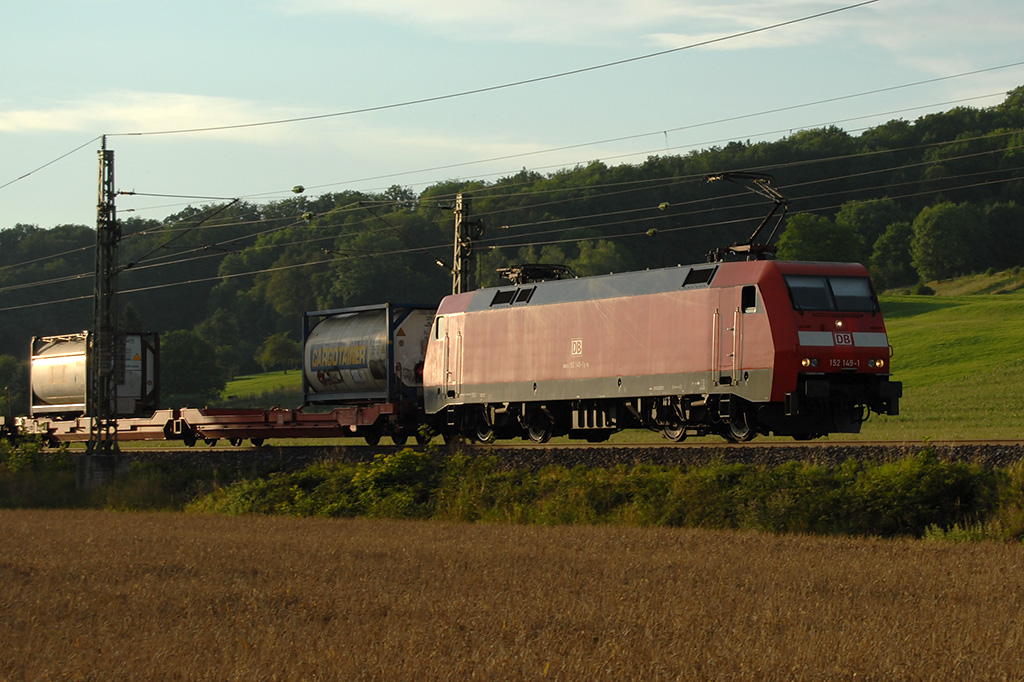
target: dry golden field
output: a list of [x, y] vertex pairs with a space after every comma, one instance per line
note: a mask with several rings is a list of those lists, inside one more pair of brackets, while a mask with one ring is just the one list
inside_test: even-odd
[[895, 680], [1024, 680], [1024, 546], [816, 538], [665, 529], [488, 525], [77, 511], [0, 511], [0, 680], [631, 680]]

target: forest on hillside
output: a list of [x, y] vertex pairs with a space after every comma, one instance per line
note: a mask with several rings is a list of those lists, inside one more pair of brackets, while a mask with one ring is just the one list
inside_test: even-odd
[[[790, 207], [777, 241], [780, 259], [860, 261], [868, 265], [879, 289], [906, 287], [963, 274], [1024, 265], [1024, 85], [1008, 93], [1003, 103], [989, 108], [960, 107], [910, 120], [895, 119], [854, 136], [835, 126], [805, 130], [772, 142], [739, 141], [682, 155], [651, 156], [641, 164], [608, 165], [599, 161], [547, 174], [527, 170], [493, 181], [440, 181], [419, 193], [397, 185], [380, 194], [346, 191], [259, 204], [241, 201], [188, 207], [160, 221], [132, 217], [122, 221], [120, 300], [123, 329], [170, 332], [171, 345], [188, 346], [221, 377], [273, 366], [272, 346], [297, 345], [302, 312], [382, 302], [435, 303], [450, 291], [455, 196], [471, 197], [467, 218], [479, 221], [483, 231], [473, 243], [476, 285], [499, 284], [496, 268], [519, 263], [561, 263], [584, 275], [703, 262], [709, 251], [748, 238], [772, 204], [734, 183], [705, 181], [709, 174], [736, 171], [769, 173]], [[0, 230], [0, 352], [0, 368], [27, 357], [30, 337], [83, 330], [91, 326], [94, 227], [80, 225], [39, 226], [19, 224]]]

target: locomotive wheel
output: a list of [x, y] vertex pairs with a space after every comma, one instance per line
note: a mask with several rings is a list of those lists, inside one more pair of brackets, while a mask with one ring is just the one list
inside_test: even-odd
[[661, 430], [661, 435], [668, 440], [674, 442], [683, 442], [686, 438], [686, 434], [685, 427], [680, 424], [665, 425]]
[[195, 431], [190, 428], [186, 428], [182, 433], [182, 441], [186, 447], [194, 447], [197, 441], [197, 436]]
[[736, 443], [748, 442], [756, 436], [756, 429], [750, 424], [751, 420], [751, 413], [747, 410], [743, 410], [731, 420], [726, 429], [724, 436], [727, 440]]
[[396, 446], [403, 446], [407, 442], [408, 436], [405, 432], [401, 432], [399, 433], [395, 433], [391, 435], [391, 439]]
[[474, 433], [475, 439], [481, 443], [489, 444], [494, 442], [495, 438], [495, 434], [493, 428], [485, 423], [481, 423], [477, 427]]
[[425, 433], [422, 428], [418, 429], [415, 435], [415, 439], [417, 443], [422, 446], [428, 444], [433, 437], [429, 434]]
[[549, 420], [542, 415], [535, 415], [531, 420], [527, 432], [527, 436], [529, 440], [535, 443], [542, 444], [548, 442], [552, 436], [552, 426]]

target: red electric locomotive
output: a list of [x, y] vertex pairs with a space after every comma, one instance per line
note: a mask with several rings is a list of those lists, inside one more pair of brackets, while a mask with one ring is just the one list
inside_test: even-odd
[[539, 443], [563, 434], [599, 442], [622, 428], [650, 428], [677, 442], [689, 435], [718, 433], [733, 441], [747, 441], [758, 433], [810, 438], [833, 432], [858, 432], [869, 411], [897, 415], [902, 384], [889, 380], [890, 349], [882, 316], [865, 268], [858, 264], [756, 260], [709, 264], [499, 287], [450, 296], [442, 301], [430, 335], [424, 373], [425, 411], [438, 417], [443, 430], [471, 435], [481, 440], [522, 434]]

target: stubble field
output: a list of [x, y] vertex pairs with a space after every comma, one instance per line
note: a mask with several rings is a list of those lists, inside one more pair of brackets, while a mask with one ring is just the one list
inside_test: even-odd
[[556, 527], [82, 511], [0, 511], [0, 680], [403, 680], [840, 679], [963, 680], [1024, 678], [1024, 546], [989, 543], [957, 545], [917, 541], [816, 538], [691, 530], [564, 526]]

